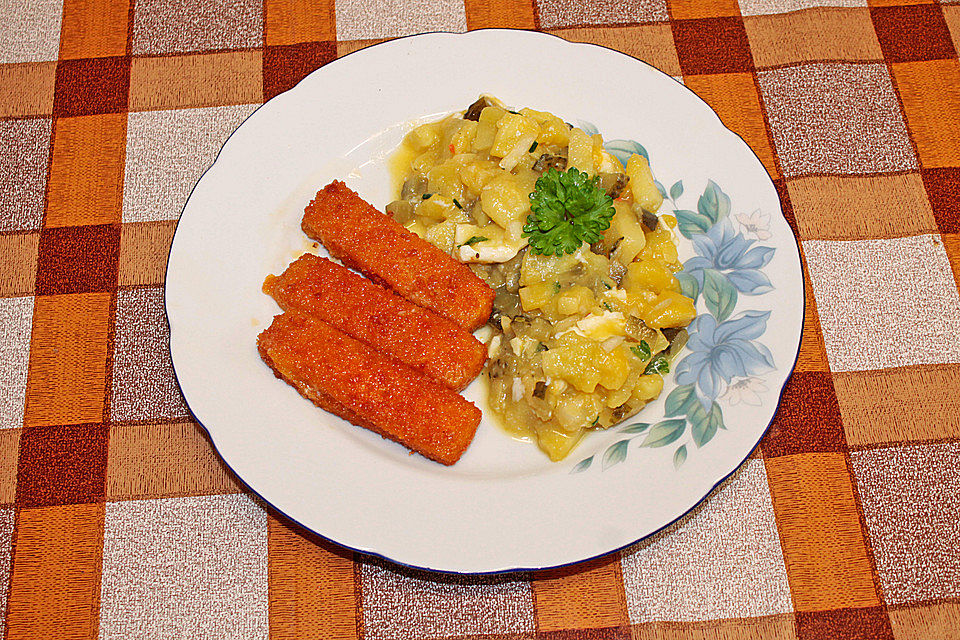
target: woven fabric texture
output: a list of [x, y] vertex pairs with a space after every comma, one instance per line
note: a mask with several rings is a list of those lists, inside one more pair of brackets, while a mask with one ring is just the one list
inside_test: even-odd
[[[294, 639], [807, 640], [835, 638], [943, 640], [960, 638], [960, 63], [960, 4], [880, 0], [34, 0], [0, 0], [0, 610], [5, 639]], [[258, 106], [337, 57], [390, 38], [436, 30], [459, 31], [488, 27], [535, 29], [624, 51], [682, 80], [754, 149], [774, 181], [803, 254], [807, 304], [800, 358], [770, 430], [749, 460], [699, 507], [666, 530], [622, 552], [564, 569], [487, 578], [449, 577], [409, 570], [341, 549], [296, 526], [247, 491], [218, 458], [181, 398], [170, 361], [162, 289], [167, 252], [186, 196], [229, 134]]]

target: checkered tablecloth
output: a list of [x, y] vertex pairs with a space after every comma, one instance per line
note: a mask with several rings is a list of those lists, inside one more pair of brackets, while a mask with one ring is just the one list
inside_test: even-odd
[[[960, 639], [960, 61], [960, 5], [844, 0], [122, 0], [0, 0], [0, 605], [7, 639], [113, 639], [486, 638], [714, 640], [845, 638], [915, 640]], [[490, 578], [448, 577], [411, 571], [340, 549], [298, 528], [247, 492], [217, 457], [180, 397], [169, 358], [162, 288], [167, 251], [186, 196], [229, 133], [259, 105], [332, 59], [383, 39], [432, 30], [460, 31], [492, 25], [536, 29], [625, 51], [682, 80], [755, 150], [774, 180], [805, 257], [807, 312], [799, 361], [771, 430], [748, 461], [703, 504], [670, 528], [618, 554], [562, 570]]]

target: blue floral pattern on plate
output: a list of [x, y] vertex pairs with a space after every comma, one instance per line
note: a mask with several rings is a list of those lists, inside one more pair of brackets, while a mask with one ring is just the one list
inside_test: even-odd
[[[751, 309], [735, 313], [744, 296], [762, 296], [774, 289], [764, 270], [773, 257], [775, 249], [760, 243], [771, 238], [768, 215], [758, 211], [731, 216], [732, 206], [729, 196], [709, 179], [694, 209], [681, 208], [678, 201], [685, 198], [683, 181], [675, 182], [669, 190], [657, 183], [666, 204], [658, 213], [671, 213], [677, 218], [677, 230], [692, 243], [695, 255], [684, 262], [682, 271], [676, 274], [683, 293], [693, 299], [698, 308], [698, 315], [688, 327], [687, 352], [673, 368], [676, 387], [667, 395], [664, 405], [664, 419], [653, 424], [640, 422], [619, 427], [617, 431], [622, 437], [599, 454], [584, 459], [573, 467], [572, 472], [581, 472], [591, 467], [599, 455], [599, 466], [605, 470], [625, 460], [630, 442], [641, 437], [640, 447], [659, 448], [673, 445], [688, 436], [673, 452], [673, 465], [678, 469], [685, 463], [690, 453], [687, 446], [703, 447], [727, 427], [724, 421], [723, 407], [744, 404], [758, 406], [767, 387], [762, 378], [776, 369], [771, 352], [760, 340], [767, 328], [770, 311]], [[633, 141], [615, 140], [606, 144], [606, 149], [623, 162], [633, 153], [647, 154], [641, 145]]]

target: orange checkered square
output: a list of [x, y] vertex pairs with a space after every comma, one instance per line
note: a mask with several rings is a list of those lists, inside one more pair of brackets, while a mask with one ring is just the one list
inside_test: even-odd
[[131, 0], [64, 0], [60, 44], [60, 59], [88, 58], [126, 55], [128, 45], [128, 22]]
[[960, 63], [955, 58], [951, 60], [937, 60], [899, 63], [891, 65], [892, 73], [905, 112], [908, 127], [917, 149], [922, 167], [960, 167], [960, 67]]
[[771, 143], [767, 131], [754, 77], [752, 73], [726, 73], [713, 75], [684, 75], [685, 85], [695, 92], [715, 110], [727, 127], [742, 137], [761, 160], [773, 179], [779, 177]]
[[264, 37], [266, 45], [284, 45], [315, 41], [336, 41], [336, 21], [335, 2], [331, 0], [264, 0]]
[[24, 423], [28, 426], [60, 425], [99, 422], [103, 417], [105, 395], [108, 331], [111, 301], [109, 292], [38, 297], [35, 304], [25, 407]]
[[126, 138], [126, 114], [108, 114], [57, 119], [55, 126], [45, 227], [112, 224], [120, 221], [121, 215]]
[[34, 640], [55, 635], [59, 638], [81, 639], [96, 637], [100, 588], [100, 567], [103, 539], [104, 504], [79, 504], [20, 510], [18, 517], [15, 542], [14, 569], [10, 584], [7, 617], [7, 640]]
[[808, 453], [764, 459], [793, 601], [797, 611], [822, 611], [834, 609], [878, 606], [880, 601], [872, 578], [873, 572], [844, 455], [840, 453]]

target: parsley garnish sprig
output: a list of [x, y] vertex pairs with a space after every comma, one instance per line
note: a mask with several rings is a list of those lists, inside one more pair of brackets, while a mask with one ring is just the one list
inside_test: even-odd
[[588, 174], [572, 168], [563, 173], [551, 168], [537, 180], [534, 192], [529, 195], [532, 212], [527, 218], [523, 233], [534, 253], [548, 255], [561, 255], [575, 252], [583, 242], [594, 243], [601, 239], [615, 213], [612, 199], [598, 185], [598, 177], [590, 178]]

